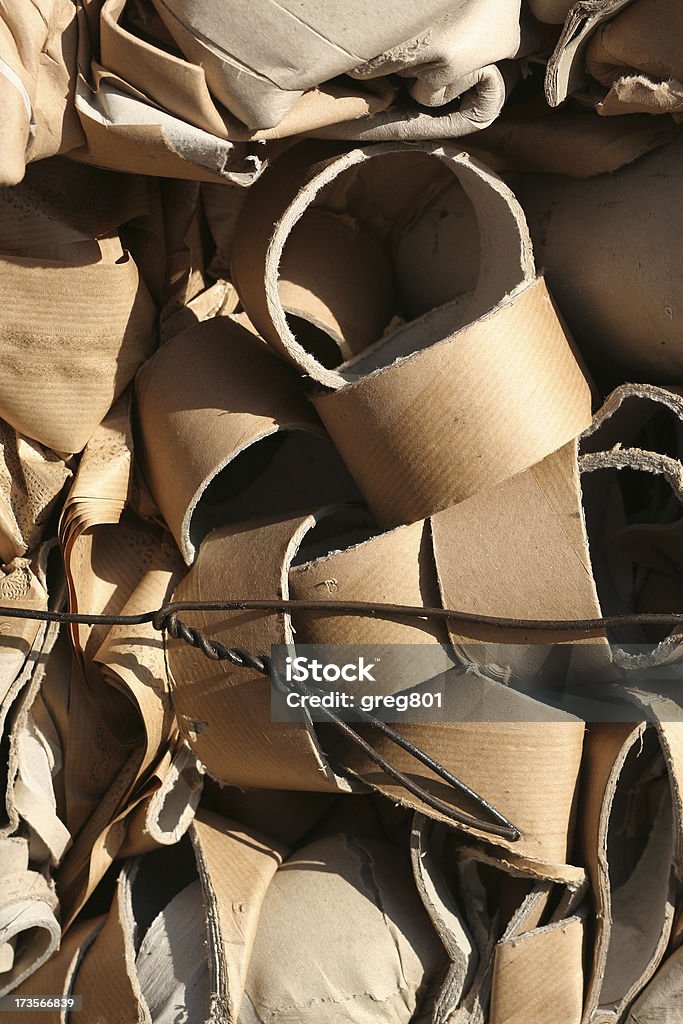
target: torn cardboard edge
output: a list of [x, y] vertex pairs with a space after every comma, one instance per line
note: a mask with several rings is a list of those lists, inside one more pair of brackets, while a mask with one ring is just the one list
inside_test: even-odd
[[545, 88], [546, 99], [551, 107], [556, 107], [585, 83], [586, 79], [585, 60], [585, 52], [592, 35], [604, 21], [612, 17], [632, 0], [581, 0], [568, 11], [560, 38], [547, 66]]
[[[503, 183], [461, 150], [441, 145], [365, 147], [311, 166], [318, 152], [311, 143], [275, 164], [248, 198], [241, 212], [233, 264], [237, 287], [250, 318], [266, 340], [316, 382], [332, 390], [313, 392], [312, 401], [378, 521], [385, 527], [421, 519], [536, 462], [580, 433], [590, 423], [590, 398], [587, 384], [541, 280], [535, 279], [530, 244], [521, 208]], [[371, 158], [399, 160], [420, 154], [452, 172], [472, 203], [479, 222], [482, 267], [472, 294], [443, 305], [388, 333], [338, 369], [328, 369], [296, 340], [282, 304], [278, 276], [290, 234], [331, 183], [341, 184], [344, 172], [361, 169]], [[399, 419], [403, 426], [399, 437], [392, 428]], [[545, 425], [542, 437], [536, 426], [541, 420]], [[453, 425], [445, 436], [444, 420]], [[515, 436], [514, 453], [508, 439]], [[309, 277], [308, 292], [315, 290]]]
[[[195, 560], [199, 543], [210, 530], [227, 521], [240, 521], [256, 503], [262, 515], [353, 496], [354, 488], [305, 395], [294, 371], [277, 359], [263, 343], [231, 318], [221, 317], [203, 322], [171, 339], [141, 370], [136, 381], [136, 402], [142, 472], [188, 566]], [[300, 478], [299, 492], [292, 494], [291, 478]]]

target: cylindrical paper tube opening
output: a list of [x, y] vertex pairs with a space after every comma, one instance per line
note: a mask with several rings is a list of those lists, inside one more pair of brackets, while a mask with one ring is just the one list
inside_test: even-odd
[[227, 317], [206, 321], [179, 334], [160, 349], [139, 375], [136, 388], [141, 466], [154, 497], [188, 564], [192, 564], [199, 544], [212, 529], [253, 516], [256, 508], [261, 519], [334, 501], [357, 499], [357, 491], [344, 465], [304, 395], [301, 381], [260, 339]]
[[[603, 615], [634, 613], [683, 612], [683, 514], [679, 464], [672, 459], [649, 452], [632, 451], [588, 455], [581, 460], [583, 500], [592, 567]], [[628, 625], [607, 632], [613, 643], [625, 645], [638, 645], [637, 655], [648, 654], [642, 645], [657, 645], [676, 634], [668, 627]]]
[[[530, 244], [522, 211], [511, 192], [495, 175], [454, 146], [425, 143], [418, 146], [387, 144], [363, 147], [331, 158], [321, 148], [297, 147], [274, 164], [244, 204], [233, 260], [234, 277], [244, 306], [263, 337], [315, 381], [333, 389], [436, 342], [488, 311], [533, 278], [534, 270]], [[317, 355], [320, 334], [337, 345], [339, 371]], [[302, 320], [315, 328], [301, 331]]]

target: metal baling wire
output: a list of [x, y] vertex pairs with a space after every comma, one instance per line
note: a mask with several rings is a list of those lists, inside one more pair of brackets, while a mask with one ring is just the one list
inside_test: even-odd
[[[343, 615], [378, 616], [437, 619], [513, 631], [532, 631], [567, 634], [567, 639], [585, 639], [591, 636], [597, 637], [608, 627], [630, 624], [683, 625], [683, 613], [634, 613], [579, 620], [534, 620], [477, 615], [450, 609], [363, 602], [307, 601], [281, 599], [269, 601], [234, 600], [219, 602], [171, 602], [154, 611], [133, 615], [98, 615], [8, 607], [0, 607], [0, 617], [30, 619], [68, 624], [136, 625], [151, 623], [155, 629], [187, 643], [212, 660], [226, 660], [236, 667], [249, 668], [265, 675], [273, 673], [269, 656], [225, 645], [208, 637], [199, 629], [183, 622], [178, 616], [178, 612], [191, 611], [219, 612], [252, 610], [271, 611], [325, 611]], [[380, 720], [366, 712], [358, 711], [362, 720], [385, 735], [454, 789], [468, 797], [494, 821], [488, 822], [460, 811], [434, 796], [388, 762], [351, 726], [329, 709], [320, 709], [330, 723], [362, 749], [374, 763], [420, 801], [450, 820], [511, 841], [521, 838], [521, 831], [482, 797], [424, 752]], [[282, 692], [288, 690], [278, 676], [272, 682]], [[313, 692], [300, 683], [297, 692], [308, 693]]]

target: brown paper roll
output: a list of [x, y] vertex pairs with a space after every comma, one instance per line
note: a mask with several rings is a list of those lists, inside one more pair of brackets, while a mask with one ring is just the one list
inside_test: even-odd
[[135, 384], [141, 443], [140, 462], [152, 493], [188, 564], [193, 562], [199, 542], [214, 527], [255, 514], [272, 515], [353, 496], [354, 487], [316, 415], [306, 401], [296, 375], [245, 328], [225, 317], [205, 321], [175, 336], [145, 365]]
[[[658, 785], [657, 744], [653, 729], [645, 733], [645, 724], [601, 724], [592, 726], [587, 741], [583, 797], [581, 805], [583, 855], [591, 878], [595, 902], [595, 935], [584, 1019], [617, 1019], [653, 974], [666, 949], [674, 913], [671, 869], [675, 829], [669, 784], [665, 777]], [[624, 836], [624, 828], [632, 839], [628, 848], [616, 838]]]
[[[242, 1018], [295, 1020], [301, 1024], [332, 1024], [346, 1017], [358, 1024], [380, 1021], [407, 1024], [420, 1004], [420, 997], [446, 960], [443, 949], [418, 898], [406, 858], [386, 842], [341, 834], [303, 846], [284, 863], [272, 880], [264, 900], [246, 982]], [[276, 970], [274, 965], [286, 946], [289, 969]]]
[[[310, 722], [302, 713], [301, 723], [272, 723], [270, 708], [270, 679], [259, 673], [231, 666], [228, 661], [212, 662], [180, 640], [166, 642], [174, 703], [181, 731], [212, 777], [229, 784], [249, 787], [318, 790], [348, 789], [348, 784], [335, 777], [325, 761]], [[367, 516], [342, 509], [329, 508], [291, 520], [281, 520], [262, 525], [236, 525], [213, 532], [202, 545], [195, 565], [173, 595], [177, 601], [240, 599], [247, 593], [255, 600], [289, 596], [288, 571], [305, 536], [317, 527], [322, 536], [349, 523], [367, 525]], [[256, 653], [270, 654], [271, 645], [294, 642], [289, 615], [246, 612], [220, 614], [187, 611], [182, 618], [228, 646], [239, 646]]]
[[3, 334], [4, 371], [0, 391], [0, 415], [18, 431], [60, 452], [80, 452], [113, 403], [155, 346], [154, 307], [131, 256], [122, 250], [117, 239], [106, 239], [99, 260], [75, 264], [51, 260], [14, 256], [0, 259], [2, 275], [2, 313], [0, 324]]
[[[397, 145], [366, 147], [314, 164], [326, 151], [310, 143], [284, 156], [263, 179], [242, 209], [233, 260], [235, 281], [248, 314], [265, 339], [312, 379], [332, 390], [313, 393], [313, 402], [378, 521], [385, 526], [418, 520], [528, 467], [576, 436], [590, 423], [589, 390], [543, 284], [534, 275], [530, 244], [521, 209], [501, 181], [457, 148], [424, 144], [407, 150]], [[414, 320], [388, 331], [366, 350], [337, 369], [326, 367], [294, 332], [283, 305], [278, 278], [286, 264], [289, 240], [316, 212], [315, 203], [349, 214], [378, 231], [386, 246], [397, 246], [394, 256], [400, 292], [411, 297]], [[437, 245], [453, 246], [458, 239], [464, 266], [453, 270]], [[325, 276], [311, 265], [308, 291], [322, 295]], [[448, 213], [444, 226], [433, 214], [434, 195]]]
[[[679, 202], [683, 142], [679, 139], [610, 174], [602, 174], [583, 181], [560, 175], [526, 175], [518, 192], [528, 218], [538, 260], [584, 358], [591, 369], [610, 385], [629, 380], [662, 385], [680, 383], [683, 371], [678, 323], [682, 302], [683, 259], [678, 241], [683, 223]], [[642, 195], [648, 195], [647, 211], [643, 210]]]

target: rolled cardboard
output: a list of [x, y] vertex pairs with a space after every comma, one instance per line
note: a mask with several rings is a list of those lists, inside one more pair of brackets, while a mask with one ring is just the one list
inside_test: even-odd
[[[676, 321], [681, 302], [680, 248], [676, 244], [680, 226], [678, 202], [682, 142], [678, 140], [611, 174], [604, 174], [582, 181], [559, 175], [525, 175], [518, 193], [527, 215], [539, 263], [544, 266], [548, 282], [567, 319], [568, 325], [589, 367], [609, 385], [631, 380], [660, 385], [680, 383], [683, 367]], [[642, 210], [643, 193], [651, 197], [647, 217]]]
[[[328, 791], [349, 786], [343, 779], [336, 778], [326, 762], [308, 716], [302, 713], [301, 723], [272, 723], [270, 709], [270, 679], [254, 671], [237, 668], [225, 661], [211, 662], [180, 640], [167, 640], [167, 653], [174, 705], [181, 732], [213, 778], [232, 785]], [[214, 532], [203, 542], [193, 568], [175, 591], [174, 601], [239, 599], [247, 593], [256, 600], [289, 596], [288, 571], [305, 536], [319, 524], [319, 532], [367, 522], [367, 516], [332, 506], [319, 512], [264, 524], [233, 525]], [[182, 618], [227, 645], [269, 655], [272, 644], [294, 643], [289, 615], [240, 612], [221, 615], [188, 611]]]
[[[422, 339], [406, 338], [405, 352], [383, 351], [394, 334], [407, 330], [401, 327], [384, 337], [377, 365], [390, 364], [399, 356], [447, 337], [453, 330], [486, 313], [503, 298], [534, 278], [533, 260], [523, 215], [512, 194], [496, 176], [455, 146], [424, 143], [410, 148], [399, 144], [361, 147], [339, 155], [333, 145], [310, 141], [281, 156], [248, 196], [239, 219], [232, 264], [235, 282], [246, 311], [264, 339], [311, 378], [329, 388], [338, 389], [359, 376], [353, 365], [329, 371], [307, 352], [288, 328], [278, 293], [279, 270], [292, 230], [317, 205], [355, 217], [361, 226], [367, 225], [389, 245], [425, 212], [429, 215], [431, 198], [449, 186], [457, 188], [473, 206], [479, 232], [480, 256], [466, 248], [465, 261], [474, 259], [475, 293], [462, 295], [458, 289], [463, 272], [440, 256], [435, 262], [430, 250], [441, 238], [425, 237], [411, 262], [424, 273], [423, 263], [428, 263], [453, 302], [432, 310], [429, 319], [414, 324]], [[406, 265], [402, 276], [408, 279], [410, 268]]]
[[[637, 783], [647, 791], [648, 777], [641, 762], [646, 724], [605, 723], [592, 726], [587, 741], [585, 783], [581, 812], [583, 855], [591, 878], [595, 902], [595, 937], [583, 1019], [619, 1019], [633, 998], [653, 975], [664, 954], [673, 918], [671, 867], [674, 836], [670, 791], [666, 780], [662, 791], [653, 790], [649, 816], [639, 830], [634, 827], [641, 854], [631, 871], [608, 861], [608, 847], [612, 861], [610, 831], [624, 828], [625, 800], [634, 808]], [[638, 941], [633, 941], [633, 922], [637, 921]]]
[[28, 869], [28, 850], [26, 849], [25, 865], [15, 873], [7, 872], [2, 878], [2, 895], [0, 899], [0, 948], [15, 947], [16, 951], [9, 969], [0, 974], [0, 996], [6, 995], [41, 967], [59, 947], [61, 932], [57, 917], [59, 905], [53, 882], [47, 879], [39, 872]]
[[[113, 902], [104, 924], [86, 953], [72, 985], [102, 1024], [114, 1024], [120, 1020], [144, 1022], [160, 1019], [164, 1012], [174, 1012], [173, 1002], [188, 1006], [201, 1020], [236, 1020], [261, 907], [268, 886], [286, 850], [277, 843], [210, 812], [201, 812], [191, 828], [191, 855], [161, 861], [143, 857], [126, 861], [119, 875]], [[154, 872], [165, 862], [165, 870], [154, 879]]]
[[[43, 965], [24, 982], [13, 989], [14, 998], [31, 997], [38, 991], [49, 992], [55, 996], [68, 998], [74, 995], [73, 982], [85, 952], [94, 940], [106, 919], [104, 915], [80, 922], [63, 935], [59, 947]], [[46, 1008], [42, 1011], [44, 1024], [66, 1024], [68, 1010], [60, 1008]]]
[[[566, 340], [543, 282], [539, 279], [485, 316], [439, 343], [381, 369], [357, 361], [355, 371], [367, 370], [367, 375], [337, 391], [313, 395], [314, 405], [379, 523], [385, 527], [426, 517], [493, 486], [533, 464], [570, 441], [590, 422], [590, 400], [587, 382]], [[393, 429], [401, 421], [401, 432]]]
[[111, 406], [131, 380], [138, 367], [155, 347], [154, 306], [132, 258], [114, 238], [101, 242], [102, 251], [95, 261], [72, 263], [10, 255], [0, 259], [3, 283], [1, 324], [5, 349], [3, 383], [0, 393], [0, 416], [18, 431], [60, 452], [80, 452]]
[[[514, 849], [539, 863], [564, 864], [571, 835], [571, 814], [581, 753], [583, 723], [484, 678], [461, 675], [453, 683], [454, 718], [441, 724], [398, 726], [400, 732], [489, 800], [520, 827], [524, 835]], [[342, 528], [365, 523], [347, 512], [338, 519], [320, 513], [298, 520], [229, 528], [214, 532], [203, 544], [195, 566], [173, 595], [177, 601], [238, 599], [247, 591], [257, 598], [331, 596], [336, 600], [430, 603], [436, 599], [436, 573], [427, 524], [416, 524], [349, 545]], [[183, 735], [213, 777], [233, 785], [314, 790], [348, 786], [339, 779], [349, 775], [408, 807], [441, 817], [383, 773], [349, 741], [336, 739], [326, 759], [327, 733], [318, 735], [305, 717], [300, 725], [271, 723], [269, 679], [259, 673], [211, 661], [181, 641], [167, 641], [174, 703]], [[432, 676], [452, 666], [441, 645], [447, 635], [439, 624], [389, 617], [355, 618], [308, 611], [290, 616], [253, 612], [226, 613], [217, 620], [213, 613], [188, 612], [182, 617], [224, 644], [266, 654], [275, 643], [429, 643], [434, 647]], [[430, 772], [376, 731], [363, 725], [358, 729], [384, 757], [435, 795], [461, 806], [461, 798], [437, 782]], [[415, 666], [402, 648], [393, 670], [383, 674], [392, 693], [412, 685], [429, 659], [416, 657]], [[328, 530], [318, 535], [323, 554], [316, 558], [315, 521]], [[303, 540], [310, 533], [308, 553]]]
[[[349, 497], [354, 489], [323, 428], [307, 402], [295, 374], [246, 329], [228, 318], [207, 320], [173, 338], [145, 365], [136, 381], [141, 467], [156, 501], [188, 564], [193, 563], [199, 542], [212, 528], [248, 516], [256, 506], [262, 516]], [[295, 490], [291, 481], [298, 478]]]
[[[389, 145], [362, 148], [312, 165], [325, 152], [309, 143], [276, 163], [242, 208], [233, 260], [236, 285], [248, 314], [265, 339], [315, 381], [332, 390], [313, 392], [312, 401], [379, 522], [384, 526], [415, 521], [529, 466], [576, 436], [589, 422], [589, 390], [542, 282], [535, 279], [529, 241], [520, 207], [501, 181], [455, 147], [422, 144], [409, 150]], [[291, 233], [316, 202], [353, 213], [360, 221], [381, 224], [372, 202], [401, 225], [434, 215], [429, 201], [449, 184], [462, 194], [450, 216], [467, 218], [468, 202], [478, 223], [478, 240], [469, 221], [464, 259], [472, 264], [466, 273], [451, 270], [442, 258], [434, 268], [442, 283], [427, 290], [442, 303], [433, 309], [422, 295], [419, 318], [395, 329], [339, 369], [327, 369], [294, 335], [282, 305], [277, 279]], [[433, 228], [414, 236], [413, 264], [435, 247], [443, 229], [432, 219]], [[405, 250], [396, 266], [410, 279]], [[419, 181], [430, 183], [427, 195], [410, 187]], [[387, 181], [398, 182], [397, 195], [391, 192]], [[390, 231], [384, 227], [385, 244], [391, 243]], [[305, 182], [301, 185], [302, 167], [307, 167]]]
[[[272, 880], [265, 895], [245, 987], [245, 999], [239, 1019], [271, 1019], [323, 1024], [339, 1021], [342, 1014], [361, 1024], [380, 1021], [397, 1024], [411, 1020], [430, 981], [438, 974], [445, 960], [444, 951], [416, 892], [407, 859], [386, 842], [342, 834], [305, 845], [285, 861]], [[272, 969], [285, 947], [289, 966], [287, 970]]]

